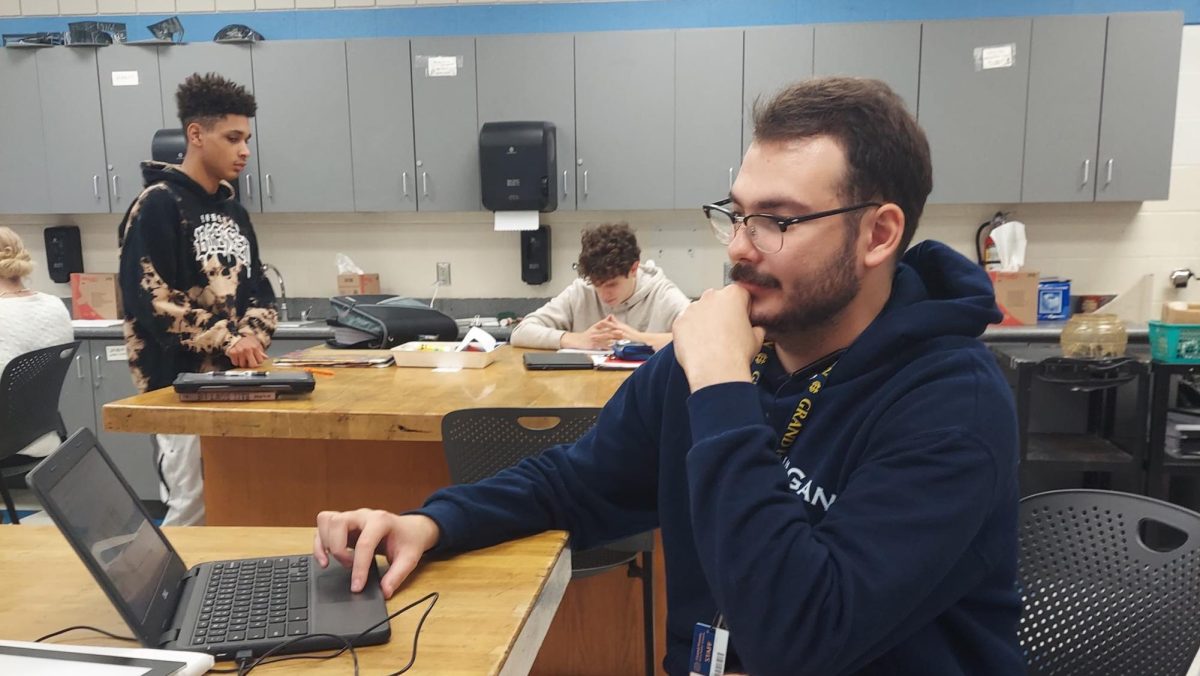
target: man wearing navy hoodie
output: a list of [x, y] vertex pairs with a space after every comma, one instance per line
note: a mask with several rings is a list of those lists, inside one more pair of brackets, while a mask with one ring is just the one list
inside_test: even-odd
[[925, 241], [906, 252], [932, 184], [927, 140], [899, 98], [883, 82], [848, 78], [820, 78], [795, 84], [755, 111], [755, 135], [728, 199], [704, 207], [718, 239], [728, 246], [735, 284], [707, 292], [674, 323], [674, 343], [632, 374], [605, 408], [594, 428], [573, 445], [553, 448], [485, 481], [438, 491], [414, 514], [396, 515], [378, 511], [321, 512], [314, 554], [322, 566], [331, 558], [354, 568], [352, 587], [360, 589], [376, 552], [392, 562], [381, 583], [392, 594], [426, 551], [459, 552], [550, 529], [567, 529], [577, 550], [661, 526], [667, 572], [667, 673], [688, 674], [693, 627], [719, 618], [729, 632], [728, 669], [756, 675], [919, 674], [1007, 675], [1025, 672], [1016, 634], [1021, 605], [1017, 593], [1017, 433], [1011, 393], [978, 335], [999, 317], [989, 279], [977, 266], [940, 243]]

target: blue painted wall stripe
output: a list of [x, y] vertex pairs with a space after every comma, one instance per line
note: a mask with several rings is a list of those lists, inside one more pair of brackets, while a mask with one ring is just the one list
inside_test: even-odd
[[[980, 0], [925, 0], [902, 2], [883, 0], [858, 0], [852, 3], [832, 0], [655, 0], [643, 2], [478, 5], [462, 6], [203, 13], [180, 13], [188, 41], [208, 41], [223, 26], [233, 23], [248, 24], [269, 39], [305, 39], [443, 35], [463, 35], [718, 27], [841, 22], [868, 22], [894, 20], [929, 20], [1173, 10], [1183, 11], [1186, 24], [1200, 24], [1200, 0], [1013, 0], [1003, 3]], [[146, 27], [167, 15], [138, 14], [125, 16], [25, 17], [0, 19], [0, 34], [65, 30], [69, 20], [123, 21], [128, 24], [130, 40], [151, 37]]]

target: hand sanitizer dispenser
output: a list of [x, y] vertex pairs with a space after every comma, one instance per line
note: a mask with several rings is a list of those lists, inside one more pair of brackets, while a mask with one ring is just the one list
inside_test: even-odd
[[480, 132], [479, 147], [483, 207], [492, 211], [531, 211], [550, 212], [557, 208], [556, 128], [553, 123], [541, 121], [485, 122]]

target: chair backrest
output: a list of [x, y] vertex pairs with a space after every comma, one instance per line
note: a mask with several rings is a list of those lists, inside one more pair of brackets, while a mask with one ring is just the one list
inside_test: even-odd
[[451, 480], [455, 483], [469, 483], [489, 477], [527, 457], [534, 456], [549, 447], [575, 441], [593, 426], [600, 412], [600, 408], [481, 408], [452, 411], [443, 417], [442, 426], [443, 443]]
[[[1200, 514], [1153, 498], [1109, 491], [1071, 490], [1035, 494], [1020, 501], [1020, 553], [1019, 586], [1024, 608], [1018, 634], [1032, 676], [1107, 675], [1153, 674], [1158, 676], [1185, 675], [1200, 645]], [[1164, 552], [1161, 545], [1144, 541], [1146, 523], [1160, 535], [1170, 530], [1173, 542], [1186, 535], [1184, 542]]]
[[28, 352], [14, 358], [6, 365], [0, 378], [0, 444], [0, 460], [7, 458], [21, 450], [40, 437], [54, 430], [65, 437], [65, 431], [59, 413], [59, 400], [64, 380], [80, 343], [76, 341]]

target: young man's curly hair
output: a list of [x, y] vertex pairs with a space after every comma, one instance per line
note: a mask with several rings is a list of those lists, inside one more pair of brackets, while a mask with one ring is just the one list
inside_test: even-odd
[[633, 264], [640, 260], [640, 250], [634, 233], [627, 223], [605, 224], [589, 229], [585, 229], [582, 234], [582, 247], [578, 262], [577, 271], [580, 276], [594, 284], [600, 284], [617, 277], [627, 275]]
[[177, 90], [176, 97], [180, 120], [184, 129], [192, 122], [196, 122], [207, 128], [226, 115], [255, 116], [257, 107], [254, 97], [244, 86], [231, 81], [215, 73], [200, 74], [194, 73], [186, 78]]

